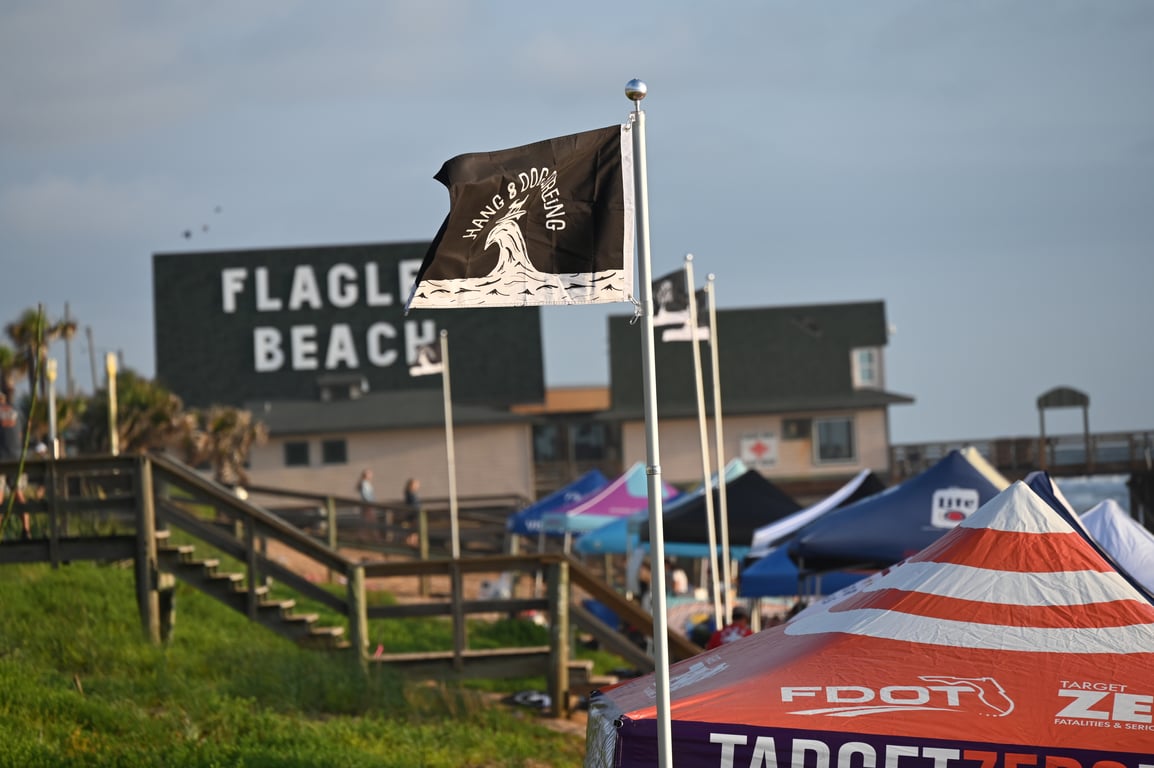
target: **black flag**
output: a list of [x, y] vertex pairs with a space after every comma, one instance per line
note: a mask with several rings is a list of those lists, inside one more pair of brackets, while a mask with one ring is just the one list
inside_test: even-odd
[[415, 363], [410, 364], [409, 370], [410, 376], [418, 376], [440, 374], [444, 373], [444, 368], [439, 341], [434, 341], [420, 346], [417, 351]]
[[461, 155], [446, 162], [435, 177], [449, 189], [450, 210], [422, 264], [406, 307], [439, 308], [621, 302], [632, 300], [634, 221], [632, 150], [628, 126], [616, 126], [560, 137], [502, 151]]
[[[708, 341], [710, 337], [708, 295], [705, 289], [695, 291], [697, 330], [696, 339], [703, 341]], [[680, 341], [691, 341], [694, 337], [691, 332], [688, 305], [688, 300], [686, 300], [686, 308], [678, 325], [668, 324], [664, 329], [661, 337], [663, 342]]]
[[653, 281], [652, 286], [652, 299], [654, 308], [653, 323], [654, 327], [669, 326], [685, 326], [689, 320], [689, 290], [685, 268], [676, 270]]

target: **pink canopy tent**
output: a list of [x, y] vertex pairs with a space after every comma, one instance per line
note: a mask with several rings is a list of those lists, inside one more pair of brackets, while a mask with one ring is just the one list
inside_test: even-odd
[[[578, 533], [596, 529], [615, 519], [632, 515], [648, 508], [648, 479], [643, 462], [637, 462], [619, 477], [597, 491], [542, 516], [542, 524], [544, 531], [552, 533]], [[681, 492], [673, 485], [663, 482], [663, 500], [669, 501], [679, 496]]]

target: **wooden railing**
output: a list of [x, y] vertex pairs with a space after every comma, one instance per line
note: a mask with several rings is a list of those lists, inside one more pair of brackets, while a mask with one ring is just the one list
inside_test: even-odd
[[[23, 507], [35, 520], [32, 539], [20, 540], [18, 519], [9, 520], [0, 549], [0, 563], [133, 560], [142, 623], [148, 638], [160, 642], [163, 623], [157, 531], [176, 532], [231, 559], [243, 572], [249, 618], [256, 619], [260, 589], [269, 579], [331, 610], [346, 622], [350, 646], [362, 664], [393, 662], [411, 674], [469, 676], [547, 676], [556, 715], [566, 715], [569, 707], [570, 617], [617, 646], [624, 658], [642, 669], [653, 661], [573, 603], [571, 590], [575, 587], [603, 604], [642, 635], [652, 635], [652, 618], [637, 605], [616, 592], [580, 562], [563, 553], [466, 557], [455, 559], [427, 555], [428, 544], [419, 547], [427, 556], [405, 562], [352, 562], [330, 545], [163, 454], [31, 460], [22, 467], [28, 478], [28, 499]], [[453, 649], [439, 653], [369, 655], [369, 620], [448, 615], [453, 625]], [[549, 646], [485, 651], [470, 649], [467, 618], [478, 614], [513, 614], [542, 610], [550, 619]], [[445, 576], [452, 586], [446, 595], [409, 605], [367, 606], [366, 578], [423, 578]], [[467, 600], [463, 586], [464, 573], [543, 573], [544, 596]], [[267, 555], [271, 541], [346, 584], [342, 594]], [[681, 635], [669, 633], [670, 656], [674, 659], [688, 658], [701, 650]], [[16, 466], [0, 464], [0, 471], [15, 477]]]
[[1033, 471], [1044, 470], [1054, 475], [1123, 474], [1137, 472], [1148, 472], [1154, 469], [1154, 430], [1143, 431], [1053, 435], [1043, 439], [1039, 437], [1014, 437], [892, 445], [890, 451], [892, 469], [895, 481], [917, 474], [931, 466], [952, 450], [972, 445], [998, 470], [1012, 479], [1021, 478]]
[[[263, 508], [271, 510], [284, 519], [321, 537], [333, 548], [343, 544], [363, 544], [368, 540], [376, 550], [422, 557], [451, 554], [450, 500], [442, 498], [425, 499], [417, 508], [400, 501], [366, 502], [358, 498], [265, 486], [247, 486], [244, 491]], [[499, 554], [506, 551], [503, 526], [508, 515], [531, 504], [529, 500], [517, 494], [467, 496], [459, 499], [457, 505], [461, 551], [466, 554]]]

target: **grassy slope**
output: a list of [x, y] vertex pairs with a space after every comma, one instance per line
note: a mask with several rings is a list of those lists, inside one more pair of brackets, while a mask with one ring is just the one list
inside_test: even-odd
[[131, 570], [78, 563], [55, 570], [42, 566], [1, 566], [0, 580], [0, 767], [73, 766], [272, 766], [283, 768], [338, 766], [576, 766], [584, 756], [583, 738], [552, 732], [519, 712], [483, 706], [477, 692], [437, 686], [405, 685], [383, 669], [365, 677], [338, 658], [318, 652], [305, 652], [190, 588], [178, 587], [176, 631], [168, 647], [153, 647], [144, 640], [135, 603]]

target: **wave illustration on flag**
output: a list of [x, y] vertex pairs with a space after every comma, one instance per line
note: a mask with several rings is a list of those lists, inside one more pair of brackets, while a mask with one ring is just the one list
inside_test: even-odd
[[409, 367], [409, 374], [414, 377], [419, 376], [441, 374], [445, 372], [439, 342], [432, 342], [418, 347], [415, 361]]
[[654, 308], [653, 323], [654, 327], [687, 325], [689, 321], [689, 289], [684, 268], [680, 268], [654, 280], [652, 292]]
[[628, 126], [615, 126], [569, 135], [501, 151], [460, 155], [447, 161], [434, 177], [449, 189], [450, 211], [422, 262], [405, 311], [414, 308], [509, 307], [554, 304], [582, 304], [632, 301], [634, 237], [633, 149]]
[[661, 338], [663, 342], [693, 341], [695, 336], [698, 341], [708, 342], [710, 338], [708, 295], [704, 289], [698, 289], [694, 295], [696, 304], [696, 335], [690, 321], [688, 309], [681, 325], [667, 325], [663, 330]]
[[[691, 327], [690, 293], [685, 269], [678, 269], [654, 280], [652, 284], [652, 292], [654, 307], [653, 326], [663, 328], [661, 341], [690, 341], [694, 338]], [[709, 341], [708, 297], [704, 289], [693, 292], [696, 303], [697, 339], [704, 341]]]

